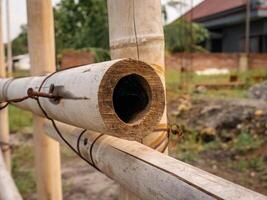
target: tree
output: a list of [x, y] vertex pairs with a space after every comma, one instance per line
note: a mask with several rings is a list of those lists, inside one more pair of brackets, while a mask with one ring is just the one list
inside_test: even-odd
[[64, 49], [79, 49], [87, 47], [101, 48], [108, 49], [109, 43], [108, 25], [107, 10], [106, 0], [63, 0], [54, 8], [55, 23], [56, 43], [57, 49], [57, 53]]
[[162, 10], [165, 21], [166, 22], [167, 22], [169, 15], [168, 15], [169, 13], [167, 11], [167, 6], [174, 8], [177, 11], [175, 12], [182, 14], [180, 13], [182, 6], [183, 8], [185, 4], [186, 5], [184, 2], [177, 0], [179, 1], [175, 0], [165, 0], [165, 3], [162, 4]]
[[[63, 50], [68, 49], [83, 49], [87, 48], [94, 52], [97, 58], [97, 60], [106, 59], [108, 58], [107, 50], [109, 46], [109, 41], [107, 9], [106, 0], [62, 0], [54, 9], [54, 13], [56, 45], [57, 54], [60, 54]], [[13, 40], [13, 51], [14, 55], [24, 54], [28, 52], [27, 47], [27, 28], [24, 24], [21, 28], [22, 32], [17, 38]]]
[[22, 25], [21, 28], [21, 32], [12, 42], [12, 51], [14, 56], [20, 55], [22, 54], [26, 54], [28, 52], [27, 37], [27, 27], [26, 25]]
[[191, 52], [202, 51], [206, 51], [200, 44], [202, 43], [209, 38], [209, 34], [208, 30], [199, 24], [195, 23], [188, 22], [182, 19], [180, 19], [164, 27], [165, 36], [166, 48], [171, 52]]

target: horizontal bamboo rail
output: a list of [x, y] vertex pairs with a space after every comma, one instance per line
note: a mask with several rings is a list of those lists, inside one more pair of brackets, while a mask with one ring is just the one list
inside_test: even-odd
[[[202, 200], [216, 199], [235, 200], [266, 200], [267, 196], [257, 193], [233, 183], [206, 172], [156, 151], [137, 142], [125, 140], [106, 135], [102, 135], [98, 133], [87, 131], [80, 135], [82, 129], [73, 127], [69, 125], [63, 124], [58, 122], [57, 124], [65, 140], [77, 151], [79, 151], [83, 158], [93, 164], [102, 172], [119, 183], [125, 188], [129, 190], [138, 197], [145, 200], [157, 199], [160, 200], [193, 200], [197, 199]], [[62, 139], [51, 124], [47, 121], [45, 128], [48, 136], [64, 144]]]
[[[153, 68], [149, 65], [142, 62], [129, 59], [122, 59], [78, 67], [57, 72], [47, 76], [42, 76], [13, 79], [0, 79], [0, 98], [7, 101], [11, 101], [14, 105], [26, 110], [32, 111], [35, 114], [60, 121], [65, 123], [95, 131], [129, 139], [141, 141], [143, 137], [153, 130], [160, 120], [164, 111], [165, 104], [164, 87], [159, 77]], [[35, 101], [38, 97], [39, 101]]]
[[4, 162], [2, 151], [0, 149], [0, 200], [22, 200], [22, 198], [18, 191], [18, 190], [10, 174], [10, 173], [6, 167], [5, 163]]

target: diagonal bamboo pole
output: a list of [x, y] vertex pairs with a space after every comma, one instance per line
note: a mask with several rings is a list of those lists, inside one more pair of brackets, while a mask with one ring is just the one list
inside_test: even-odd
[[[28, 28], [28, 37], [31, 67], [31, 71], [32, 75], [43, 75], [47, 73], [55, 71], [55, 57], [54, 34], [54, 28], [52, 7], [51, 0], [27, 0]], [[45, 119], [34, 115], [34, 135], [35, 157], [35, 161], [37, 177], [37, 196], [38, 200], [58, 200], [62, 199], [61, 173], [60, 164], [60, 153], [59, 144], [48, 137], [44, 134], [43, 126], [44, 126]]]
[[0, 199], [3, 200], [22, 200], [22, 198], [10, 174], [7, 169], [3, 158], [2, 152], [0, 149]]
[[[165, 52], [163, 28], [161, 10], [161, 4], [160, 0], [108, 0], [109, 27], [111, 59], [115, 59], [127, 57], [141, 60], [153, 65], [161, 78], [163, 84], [165, 85], [165, 67], [164, 54]], [[167, 132], [154, 132], [143, 138], [143, 144], [162, 152], [168, 153], [167, 144], [168, 146], [168, 136]], [[120, 199], [136, 200], [137, 198], [129, 192], [123, 188], [120, 188]], [[165, 112], [160, 123], [159, 128], [167, 128], [167, 119], [166, 108]]]
[[[132, 194], [131, 198], [140, 198], [144, 200], [216, 200], [220, 199], [229, 200], [266, 200], [267, 197], [209, 173], [158, 152], [137, 142], [125, 140], [110, 136], [90, 131], [82, 132], [84, 130], [62, 123], [56, 122], [57, 126], [64, 138], [75, 150], [79, 152], [84, 159], [90, 163], [95, 165], [98, 169], [109, 177], [116, 181], [129, 190], [128, 194]], [[65, 145], [66, 144], [55, 130], [51, 123], [47, 121], [46, 126], [46, 134]], [[124, 196], [126, 200], [130, 196]]]
[[[1, 141], [8, 144], [10, 142], [9, 139], [9, 131], [8, 114], [8, 110], [7, 108], [0, 111], [0, 141]], [[2, 33], [2, 0], [0, 0], [0, 78], [2, 78], [6, 77], [5, 60], [3, 38]], [[9, 147], [8, 146], [4, 146], [6, 147], [3, 147], [3, 155], [6, 165], [7, 169], [11, 172], [11, 152]]]

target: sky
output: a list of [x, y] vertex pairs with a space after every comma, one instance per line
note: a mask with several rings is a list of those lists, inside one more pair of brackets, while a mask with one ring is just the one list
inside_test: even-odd
[[[11, 32], [11, 38], [13, 39], [18, 36], [18, 35], [21, 31], [20, 26], [27, 23], [26, 6], [26, 0], [9, 0], [10, 4], [10, 12]], [[168, 22], [170, 22], [176, 19], [180, 14], [180, 12], [184, 13], [185, 12], [190, 8], [190, 2], [192, 1], [195, 6], [197, 4], [204, 0], [177, 0], [175, 1], [180, 1], [184, 3], [184, 5], [187, 4], [187, 6], [182, 6], [182, 10], [179, 6], [176, 6], [176, 8], [169, 6], [167, 6], [167, 10], [169, 18], [168, 17]], [[3, 28], [4, 42], [6, 42], [7, 41], [6, 36], [6, 0], [2, 0], [4, 4], [3, 5], [2, 7], [3, 11], [3, 18], [2, 16], [3, 22]], [[54, 6], [55, 5], [61, 0], [59, 0], [52, 0]], [[166, 3], [167, 0], [160, 0], [163, 2], [161, 3]]]
[[[11, 36], [13, 40], [16, 36], [17, 37], [21, 30], [20, 28], [21, 26], [22, 25], [27, 23], [26, 6], [26, 0], [9, 0], [10, 8], [10, 13], [11, 31]], [[2, 11], [3, 15], [2, 20], [3, 20], [2, 25], [3, 23], [3, 30], [4, 42], [6, 42], [7, 41], [6, 36], [6, 0], [2, 0], [3, 4], [2, 9], [4, 10]], [[53, 4], [54, 5], [60, 1], [61, 0], [52, 0]]]
[[[166, 6], [166, 9], [168, 14], [168, 18], [167, 23], [169, 23], [173, 21], [179, 17], [181, 15], [185, 13], [189, 10], [191, 9], [191, 7], [195, 6], [202, 2], [204, 0], [172, 0], [175, 2], [181, 2], [174, 7], [172, 6]], [[161, 0], [162, 4], [164, 4], [168, 1], [166, 0]]]

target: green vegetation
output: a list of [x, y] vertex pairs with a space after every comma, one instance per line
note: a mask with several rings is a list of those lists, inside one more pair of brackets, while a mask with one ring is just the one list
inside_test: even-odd
[[13, 73], [13, 77], [17, 78], [21, 77], [25, 77], [30, 76], [30, 71], [26, 70], [16, 70], [14, 74]]
[[196, 23], [191, 23], [184, 20], [176, 20], [176, 21], [164, 27], [166, 46], [167, 49], [171, 52], [201, 52], [206, 51], [200, 44], [202, 43], [209, 38], [209, 33], [207, 29], [206, 29], [202, 26]]
[[254, 157], [251, 159], [241, 159], [237, 161], [233, 162], [232, 167], [240, 172], [247, 172], [252, 171], [260, 173], [265, 171], [266, 170], [265, 163], [262, 157]]
[[166, 83], [167, 91], [177, 91], [181, 82], [181, 76], [180, 72], [176, 71], [178, 70], [167, 69], [165, 73], [166, 79]]
[[[32, 123], [32, 114], [29, 112], [18, 108], [12, 105], [10, 105], [8, 106], [9, 116], [9, 126], [11, 133], [21, 132], [25, 128], [31, 127]], [[16, 71], [16, 74], [15, 72], [14, 77], [22, 77], [29, 76], [29, 71]]]
[[55, 26], [56, 42], [57, 52], [60, 52], [65, 49], [80, 49], [86, 47], [90, 47], [108, 49], [109, 43], [107, 6], [105, 0], [81, 0], [77, 1], [73, 0], [63, 0], [59, 3], [58, 3], [54, 10], [55, 22]]
[[[96, 61], [101, 61], [105, 60], [110, 57], [107, 52], [109, 45], [108, 20], [106, 0], [78, 0], [80, 1], [72, 0], [61, 0], [54, 9], [54, 13], [56, 45], [57, 54], [61, 54], [64, 49], [77, 49], [90, 48], [96, 55]], [[28, 52], [27, 45], [27, 28], [25, 24], [21, 28], [21, 34], [17, 38], [13, 40], [13, 51], [14, 55], [24, 54]]]
[[[191, 163], [201, 163], [205, 162], [205, 166], [215, 167], [220, 166], [222, 171], [231, 169], [236, 171], [232, 173], [236, 173], [235, 177], [239, 177], [238, 176], [240, 172], [240, 182], [243, 182], [244, 185], [250, 185], [250, 179], [244, 179], [244, 177], [255, 176], [259, 177], [260, 184], [267, 188], [267, 161], [264, 155], [254, 153], [255, 150], [264, 149], [264, 144], [266, 144], [266, 139], [262, 136], [255, 135], [248, 132], [242, 132], [235, 137], [232, 141], [224, 142], [222, 140], [220, 134], [214, 135], [212, 140], [207, 141], [202, 133], [195, 131], [191, 131], [184, 129], [183, 131], [184, 135], [183, 136], [176, 145], [175, 149], [172, 150], [171, 155], [183, 161]], [[174, 136], [171, 134], [171, 140], [175, 140]], [[221, 163], [222, 161], [223, 158], [223, 164]]]
[[[81, 49], [90, 47], [93, 48], [103, 49], [107, 50], [109, 46], [108, 19], [107, 8], [107, 2], [104, 0], [78, 0], [80, 1], [72, 0], [61, 0], [54, 9], [54, 14], [56, 45], [57, 54], [59, 54], [65, 49]], [[200, 44], [209, 38], [208, 30], [198, 24], [188, 22], [184, 20], [178, 20], [164, 27], [167, 49], [171, 52], [201, 52], [206, 51]], [[21, 33], [17, 38], [13, 40], [13, 49], [14, 55], [24, 54], [28, 52], [27, 47], [27, 28], [25, 24], [21, 28]], [[164, 6], [163, 11], [164, 13]]]
[[30, 112], [24, 111], [11, 105], [9, 107], [9, 119], [10, 129], [11, 133], [15, 133], [21, 131], [22, 131], [23, 128], [30, 127], [32, 124], [32, 114]]
[[95, 57], [95, 61], [96, 63], [110, 60], [111, 59], [110, 56], [109, 51], [105, 49], [101, 48], [89, 48], [90, 51], [94, 53]]
[[259, 148], [262, 144], [263, 141], [256, 135], [253, 135], [247, 132], [243, 132], [235, 138], [233, 145], [233, 150], [239, 153], [244, 153], [250, 150], [253, 150]]
[[[256, 83], [255, 77], [260, 76], [267, 76], [267, 71], [263, 69], [264, 70], [251, 70], [247, 72], [239, 73], [235, 71], [231, 71], [228, 75], [221, 75], [199, 76], [194, 73], [186, 72], [182, 74], [179, 71], [171, 69], [166, 69], [166, 86], [168, 92], [183, 93], [187, 93], [191, 95], [195, 98], [203, 96], [213, 98], [246, 98], [248, 88]], [[237, 75], [240, 82], [244, 84], [243, 88], [223, 88], [218, 90], [212, 89], [208, 90], [198, 93], [195, 87], [197, 85], [206, 84], [210, 84], [229, 83], [230, 75]], [[184, 88], [182, 89], [182, 85]]]
[[178, 146], [177, 144], [177, 151], [178, 159], [180, 159], [186, 162], [192, 162], [196, 159], [198, 154], [204, 150], [203, 142], [200, 139], [199, 141], [199, 137], [198, 133], [193, 131], [188, 134], [184, 135], [184, 136], [179, 144]]
[[[78, 0], [80, 1], [72, 0], [63, 0], [58, 3], [54, 9], [54, 14], [56, 45], [57, 54], [61, 54], [62, 51], [66, 49], [73, 49], [94, 48], [92, 49], [96, 54], [96, 61], [102, 61], [103, 59], [101, 49], [108, 50], [109, 46], [108, 20], [107, 7], [107, 2], [104, 0]], [[206, 51], [200, 44], [209, 38], [208, 30], [198, 24], [188, 22], [184, 20], [178, 20], [164, 27], [167, 49], [171, 52], [201, 52]], [[13, 40], [13, 49], [14, 55], [24, 54], [27, 53], [27, 28], [25, 24], [21, 28], [21, 33], [17, 38]], [[164, 6], [163, 8], [163, 14], [164, 12]]]
[[12, 42], [12, 52], [14, 56], [20, 55], [22, 54], [26, 54], [28, 52], [27, 37], [27, 29], [26, 25], [22, 25], [21, 28], [21, 32]]
[[17, 186], [19, 190], [25, 199], [27, 199], [27, 196], [30, 195], [36, 191], [36, 186], [33, 168], [34, 165], [33, 152], [32, 146], [25, 145], [21, 145], [15, 149], [12, 159], [12, 174], [15, 180]]
[[252, 176], [259, 176], [262, 185], [267, 188], [267, 168], [266, 166], [267, 164], [263, 157], [257, 156], [255, 156], [249, 159], [245, 158], [242, 158], [236, 161], [232, 161], [234, 162], [230, 163], [230, 167], [231, 167], [235, 170], [244, 174], [252, 174]]
[[261, 172], [261, 179], [263, 186], [267, 188], [267, 171], [266, 168], [262, 174]]

